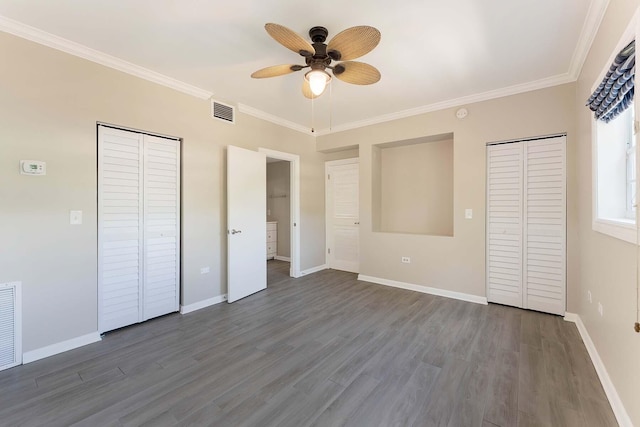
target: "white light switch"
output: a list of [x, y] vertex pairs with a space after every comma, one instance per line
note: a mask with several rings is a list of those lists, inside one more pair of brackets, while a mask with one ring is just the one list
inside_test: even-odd
[[78, 225], [82, 224], [82, 211], [77, 210], [74, 210], [70, 211], [70, 224], [73, 225]]
[[465, 219], [472, 219], [473, 217], [473, 213], [472, 209], [465, 209]]

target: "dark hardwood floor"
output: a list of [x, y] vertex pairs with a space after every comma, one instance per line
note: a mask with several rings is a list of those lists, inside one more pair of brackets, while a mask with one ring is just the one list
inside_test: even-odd
[[356, 274], [327, 270], [294, 280], [287, 277], [288, 263], [269, 261], [269, 289], [230, 305], [223, 303], [185, 315], [174, 314], [107, 334], [101, 342], [0, 373], [0, 426], [176, 426], [421, 426], [613, 426], [617, 424], [585, 348], [574, 325], [554, 316], [496, 305], [485, 306], [356, 281]]

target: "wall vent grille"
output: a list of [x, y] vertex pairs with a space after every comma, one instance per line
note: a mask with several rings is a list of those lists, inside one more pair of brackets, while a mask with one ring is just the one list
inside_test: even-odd
[[0, 370], [2, 370], [21, 364], [22, 360], [21, 345], [21, 284], [18, 282], [0, 283]]
[[211, 100], [211, 113], [213, 118], [224, 121], [228, 123], [235, 123], [235, 109], [232, 105], [225, 104], [215, 100]]

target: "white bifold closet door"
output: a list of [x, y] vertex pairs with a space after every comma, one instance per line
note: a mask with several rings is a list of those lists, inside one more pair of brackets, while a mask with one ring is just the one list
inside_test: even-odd
[[566, 135], [487, 146], [487, 301], [561, 315], [565, 315], [566, 301]]
[[129, 325], [178, 310], [179, 301], [180, 245], [180, 144], [178, 140], [160, 137], [102, 126], [98, 127], [98, 299], [99, 331], [103, 332]]

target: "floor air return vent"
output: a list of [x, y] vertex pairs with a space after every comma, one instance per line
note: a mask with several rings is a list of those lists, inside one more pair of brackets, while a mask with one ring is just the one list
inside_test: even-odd
[[21, 346], [21, 285], [18, 281], [11, 283], [0, 283], [0, 371], [20, 364], [22, 361]]

